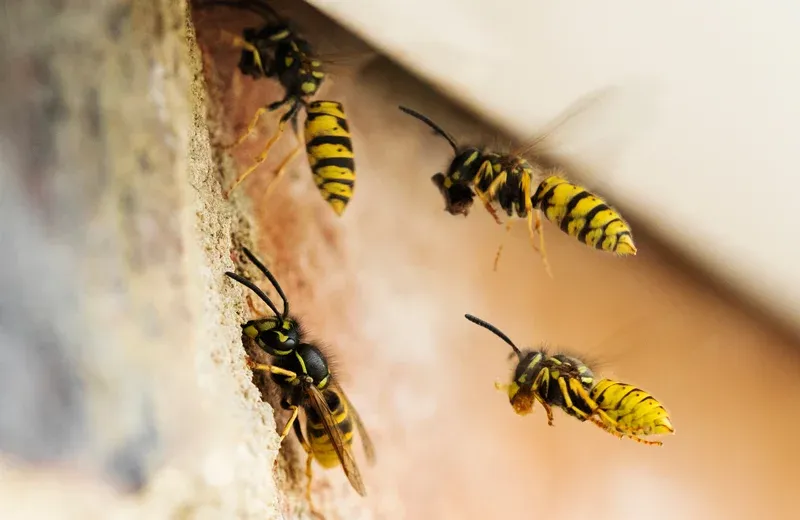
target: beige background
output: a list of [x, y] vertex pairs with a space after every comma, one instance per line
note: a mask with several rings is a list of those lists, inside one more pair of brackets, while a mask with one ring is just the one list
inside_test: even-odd
[[413, 0], [407, 1], [309, 0], [353, 30], [484, 115], [520, 137], [529, 137], [576, 99], [589, 92], [615, 85], [625, 91], [613, 108], [596, 120], [583, 139], [569, 139], [569, 155], [580, 153], [588, 165], [576, 174], [611, 196], [676, 248], [793, 324], [800, 318], [800, 276], [797, 271], [798, 241], [790, 202], [786, 204], [786, 191], [796, 190], [800, 151], [794, 138], [800, 109], [796, 94], [800, 86], [800, 70], [790, 50], [798, 47], [794, 29], [800, 19], [799, 4], [775, 0], [754, 4], [743, 1], [698, 3], [694, 1], [644, 2], [635, 0], [550, 2], [518, 0]]
[[[394, 107], [400, 103], [421, 109], [458, 136], [490, 134], [424, 86], [381, 58], [333, 78], [321, 97], [344, 101], [354, 132], [358, 171], [356, 194], [343, 219], [337, 219], [316, 192], [303, 158], [268, 202], [262, 196], [271, 176], [267, 165], [242, 186], [262, 231], [259, 252], [268, 260], [314, 334], [329, 343], [344, 384], [375, 438], [379, 460], [374, 468], [363, 467], [370, 495], [361, 503], [337, 469], [315, 488], [319, 497], [345, 496], [343, 519], [360, 510], [363, 518], [500, 518], [537, 515], [555, 519], [681, 518], [685, 519], [794, 518], [793, 503], [800, 452], [795, 443], [795, 402], [799, 390], [797, 344], [726, 295], [706, 286], [642, 231], [639, 219], [632, 219], [640, 253], [635, 259], [620, 260], [592, 251], [548, 225], [545, 230], [556, 278], [548, 280], [521, 227], [511, 235], [498, 274], [490, 267], [503, 230], [478, 208], [466, 219], [449, 217], [429, 177], [448, 163], [449, 147]], [[548, 427], [541, 409], [528, 418], [516, 417], [492, 382], [508, 377], [507, 346], [462, 318], [466, 311], [494, 322], [520, 344], [551, 343], [598, 362], [596, 370], [652, 391], [670, 410], [677, 432], [660, 449], [618, 440], [587, 424], [581, 424], [557, 412], [555, 428]], [[239, 54], [213, 44], [225, 124], [241, 130], [257, 105], [275, 98], [274, 87], [242, 78], [233, 70]], [[296, 5], [289, 12], [308, 34], [343, 43], [343, 36], [309, 10]], [[267, 132], [234, 152], [240, 167], [250, 161]], [[274, 165], [291, 146], [288, 136], [267, 162]], [[215, 138], [230, 141], [232, 134], [223, 132]], [[625, 211], [630, 196], [617, 203]], [[227, 23], [220, 17], [206, 27]]]

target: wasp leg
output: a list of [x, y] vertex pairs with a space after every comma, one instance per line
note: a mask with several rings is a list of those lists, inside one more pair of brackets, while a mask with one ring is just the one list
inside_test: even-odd
[[472, 182], [473, 184], [473, 190], [483, 204], [485, 208], [493, 218], [497, 224], [502, 224], [494, 208], [492, 207], [490, 195], [486, 192], [482, 191], [478, 186], [481, 180], [487, 173], [492, 171], [492, 166], [489, 161], [485, 161], [481, 166]]
[[[285, 122], [281, 122], [279, 125], [278, 130], [270, 140], [265, 145], [262, 151], [255, 159], [254, 163], [237, 178], [224, 194], [223, 196], [227, 199], [232, 191], [240, 184], [254, 171], [265, 161], [272, 146], [275, 144], [282, 134], [285, 126]], [[258, 111], [262, 112], [267, 110], [263, 108]]]
[[233, 143], [222, 147], [225, 151], [233, 148], [239, 145], [246, 140], [249, 136], [254, 130], [262, 116], [269, 111], [267, 107], [260, 107], [255, 114], [248, 125], [247, 130]]
[[[237, 178], [231, 187], [222, 195], [227, 199], [231, 192], [266, 160], [271, 149], [283, 134], [286, 125], [289, 120], [294, 120], [302, 104], [293, 96], [287, 96], [284, 100], [278, 101], [260, 109], [257, 116], [266, 111], [274, 111], [286, 104], [291, 105], [287, 111], [280, 119], [277, 130], [273, 136], [268, 140], [261, 152], [255, 159], [253, 164]], [[255, 125], [257, 119], [254, 120], [248, 130], [248, 134]]]
[[283, 429], [280, 435], [280, 440], [281, 442], [285, 439], [293, 425], [297, 420], [299, 412], [299, 407], [294, 405], [289, 408], [292, 410], [292, 414], [289, 420]]
[[265, 190], [264, 199], [268, 198], [278, 184], [286, 170], [288, 165], [301, 151], [303, 146], [301, 137], [296, 128], [296, 133], [299, 144], [281, 163], [277, 168], [275, 176]]
[[513, 222], [509, 220], [505, 225], [505, 233], [496, 253], [496, 254], [493, 266], [493, 270], [496, 272], [498, 269], [499, 260], [504, 246], [504, 243], [511, 229]]
[[310, 513], [316, 518], [324, 520], [324, 515], [315, 508], [312, 496], [313, 470], [312, 472], [313, 453], [309, 444], [304, 437], [299, 422], [295, 422], [295, 426], [294, 430], [302, 447], [307, 454], [305, 473], [307, 480], [305, 490], [305, 494], [309, 507]]
[[605, 424], [615, 429], [619, 427], [618, 422], [603, 411], [600, 407], [591, 397], [585, 389], [576, 381], [571, 386], [574, 391], [586, 402], [593, 411], [593, 415], [598, 415]]
[[534, 396], [537, 401], [541, 403], [541, 404], [545, 410], [547, 417], [549, 427], [550, 426], [554, 426], [554, 419], [552, 409], [549, 404], [547, 404], [544, 400], [539, 394], [538, 392], [534, 392]]
[[251, 370], [257, 370], [269, 372], [273, 374], [282, 375], [287, 377], [290, 382], [297, 378], [298, 374], [294, 372], [278, 367], [266, 364], [258, 363], [247, 357], [246, 362], [247, 366], [251, 368]]
[[549, 426], [554, 426], [554, 419], [552, 409], [548, 403], [547, 404], [539, 391], [539, 387], [543, 384], [541, 383], [545, 381], [549, 390], [550, 373], [547, 368], [543, 368], [537, 376], [532, 385], [532, 393], [536, 400], [539, 401], [545, 410], [547, 417]]
[[305, 472], [307, 479], [305, 494], [307, 502], [308, 502], [311, 515], [320, 520], [325, 520], [324, 515], [315, 507], [312, 495], [312, 485], [313, 473], [312, 468], [313, 456], [309, 449], [307, 452], [306, 467]]
[[635, 434], [639, 431], [633, 432], [624, 432], [611, 427], [600, 419], [595, 417], [590, 418], [594, 424], [620, 439], [627, 437], [635, 441], [646, 445], [659, 446], [664, 444], [660, 441], [652, 441], [644, 439]]
[[259, 69], [266, 73], [266, 70], [261, 59], [261, 55], [258, 49], [252, 44], [248, 42], [238, 35], [225, 30], [219, 30], [222, 36], [230, 40], [231, 44], [236, 47], [244, 49], [251, 52], [253, 55], [254, 60]]
[[[591, 415], [586, 413], [575, 406], [572, 400], [567, 387], [567, 380], [563, 377], [559, 377], [558, 382], [561, 393], [564, 400], [565, 407], [573, 411], [582, 420], [588, 419]], [[588, 404], [593, 411], [596, 409], [596, 405]], [[572, 384], [572, 380], [570, 380], [570, 386], [574, 388], [575, 385]]]
[[[533, 247], [541, 256], [544, 266], [546, 272], [550, 278], [553, 278], [552, 270], [548, 261], [544, 243], [543, 230], [541, 215], [541, 211], [537, 209], [535, 210], [530, 210], [527, 217], [528, 222], [529, 234]], [[537, 233], [539, 237], [539, 246], [537, 247], [534, 236]]]

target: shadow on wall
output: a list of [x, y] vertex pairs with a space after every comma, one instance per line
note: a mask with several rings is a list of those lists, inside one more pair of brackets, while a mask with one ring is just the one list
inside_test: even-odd
[[[378, 465], [363, 468], [369, 491], [365, 504], [380, 518], [488, 519], [545, 514], [551, 519], [666, 519], [753, 518], [758, 514], [791, 519], [794, 470], [800, 461], [793, 434], [798, 421], [786, 415], [800, 389], [797, 358], [788, 353], [797, 348], [683, 272], [671, 267], [656, 244], [642, 234], [637, 235], [638, 257], [624, 260], [591, 250], [546, 223], [545, 232], [555, 277], [548, 279], [520, 224], [508, 238], [498, 272], [492, 272], [492, 262], [503, 231], [478, 207], [466, 219], [447, 215], [429, 176], [445, 167], [452, 154], [447, 144], [395, 108], [399, 103], [424, 111], [458, 137], [479, 128], [421, 84], [379, 58], [341, 81], [334, 77], [322, 96], [344, 102], [351, 123], [358, 168], [355, 196], [340, 220], [317, 193], [303, 155], [267, 202], [263, 197], [275, 164], [294, 145], [288, 133], [268, 161], [239, 188], [251, 197], [253, 214], [260, 227], [259, 254], [267, 260], [313, 334], [329, 343], [344, 385], [372, 433], [378, 452]], [[468, 312], [498, 325], [521, 346], [545, 342], [598, 362], [596, 372], [643, 387], [669, 408], [677, 431], [659, 449], [617, 439], [556, 411], [555, 427], [548, 427], [541, 407], [528, 417], [517, 417], [492, 383], [509, 377], [508, 346], [463, 319]], [[223, 86], [221, 139], [231, 141], [258, 107], [281, 93], [268, 82], [235, 79], [236, 51], [217, 55], [213, 67], [233, 76]], [[268, 116], [260, 134], [234, 152], [238, 168], [246, 167], [277, 120]], [[304, 8], [296, 21], [309, 34], [330, 34], [330, 25]], [[337, 469], [314, 487], [317, 494], [346, 489], [348, 484]]]

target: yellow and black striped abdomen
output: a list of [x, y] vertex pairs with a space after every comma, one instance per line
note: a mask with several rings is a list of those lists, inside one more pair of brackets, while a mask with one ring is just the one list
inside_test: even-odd
[[333, 101], [315, 101], [308, 105], [305, 126], [305, 138], [307, 155], [316, 185], [323, 197], [340, 217], [341, 216], [353, 194], [355, 179], [355, 170], [353, 148], [347, 121], [341, 104]]
[[[331, 439], [327, 434], [322, 421], [312, 409], [306, 409], [307, 415], [306, 431], [313, 456], [323, 468], [335, 467], [341, 464]], [[346, 399], [342, 399], [332, 386], [322, 392], [332, 413], [333, 418], [341, 432], [343, 442], [348, 445], [352, 445], [353, 435], [353, 421], [350, 415]]]
[[616, 430], [623, 433], [646, 435], [668, 434], [675, 432], [667, 411], [661, 403], [648, 393], [634, 386], [606, 379], [602, 379], [589, 393], [592, 398], [607, 415], [617, 422]]
[[542, 210], [548, 220], [559, 226], [562, 231], [595, 248], [625, 256], [636, 254], [637, 250], [634, 244], [630, 227], [617, 211], [611, 207], [601, 198], [559, 176], [550, 176], [541, 183], [532, 198], [533, 206]]

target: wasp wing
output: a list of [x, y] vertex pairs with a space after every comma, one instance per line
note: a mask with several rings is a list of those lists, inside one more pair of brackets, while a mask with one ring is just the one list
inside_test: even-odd
[[337, 390], [346, 402], [350, 414], [358, 429], [359, 433], [367, 460], [372, 465], [375, 461], [375, 453], [374, 446], [370, 437], [368, 434], [360, 416], [342, 388], [337, 385]]
[[315, 385], [309, 385], [307, 391], [311, 404], [321, 419], [326, 433], [330, 439], [340, 461], [344, 471], [354, 489], [362, 496], [366, 496], [366, 490], [354, 457], [350, 448], [344, 441], [340, 430], [333, 417], [333, 415], [321, 391]]

